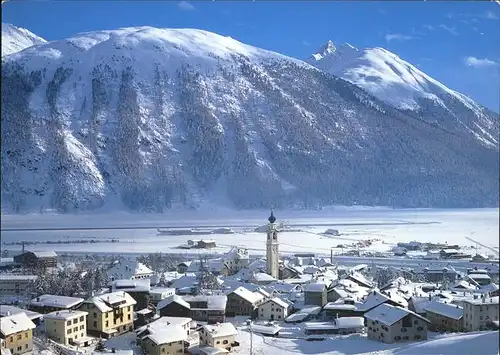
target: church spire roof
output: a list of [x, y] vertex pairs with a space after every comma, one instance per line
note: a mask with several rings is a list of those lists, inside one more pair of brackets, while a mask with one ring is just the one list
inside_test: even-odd
[[269, 218], [268, 219], [269, 222], [273, 224], [274, 222], [275, 224], [276, 219], [273, 213], [273, 211], [271, 208], [271, 214]]

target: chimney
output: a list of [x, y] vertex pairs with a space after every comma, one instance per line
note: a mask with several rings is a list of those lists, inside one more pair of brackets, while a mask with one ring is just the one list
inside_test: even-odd
[[431, 301], [431, 295], [429, 293], [428, 300]]
[[9, 311], [8, 310], [6, 315], [9, 316], [11, 315], [11, 312]]
[[36, 302], [40, 302], [40, 297], [37, 297]]

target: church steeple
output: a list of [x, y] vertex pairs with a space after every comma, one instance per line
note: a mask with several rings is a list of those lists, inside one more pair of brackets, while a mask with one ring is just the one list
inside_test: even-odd
[[268, 217], [268, 221], [272, 224], [274, 224], [276, 220], [276, 219], [273, 213], [273, 211], [271, 208], [271, 214], [269, 218]]

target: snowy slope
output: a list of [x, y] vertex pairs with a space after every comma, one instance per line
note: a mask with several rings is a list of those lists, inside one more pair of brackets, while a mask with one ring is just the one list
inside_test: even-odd
[[496, 205], [498, 192], [498, 166], [497, 151], [485, 147], [469, 136], [456, 136], [385, 104], [358, 87], [319, 70], [301, 61], [244, 44], [231, 38], [200, 30], [135, 27], [108, 31], [82, 33], [70, 38], [38, 45], [2, 58], [2, 207], [9, 206], [15, 211], [53, 208], [62, 211], [102, 208], [159, 211], [178, 205], [196, 208], [205, 203], [228, 203], [239, 208], [254, 208], [298, 204], [309, 207], [327, 204], [346, 204], [416, 206], [473, 206]]
[[383, 48], [368, 48], [360, 50], [346, 43], [336, 48], [332, 41], [329, 41], [306, 61], [310, 64], [340, 77], [366, 90], [381, 100], [394, 107], [405, 110], [432, 123], [436, 123], [444, 128], [459, 134], [470, 134], [487, 145], [498, 148], [499, 121], [498, 114], [494, 113], [483, 107], [464, 95], [450, 89], [441, 83], [427, 75], [411, 64], [405, 61], [395, 54]]
[[17, 27], [11, 24], [2, 23], [2, 30], [1, 41], [2, 39], [1, 55], [3, 56], [18, 52], [24, 49], [32, 46], [38, 44], [46, 43], [47, 41], [24, 28]]

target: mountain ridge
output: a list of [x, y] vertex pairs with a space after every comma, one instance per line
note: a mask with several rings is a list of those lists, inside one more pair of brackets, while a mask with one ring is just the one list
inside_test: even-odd
[[320, 47], [316, 53], [305, 61], [320, 69], [342, 78], [366, 90], [382, 101], [401, 110], [407, 111], [409, 114], [439, 125], [446, 129], [463, 127], [456, 133], [465, 134], [472, 134], [475, 138], [492, 147], [498, 147], [499, 126], [498, 121], [498, 113], [493, 112], [460, 93], [450, 89], [443, 84], [429, 76], [395, 54], [382, 47], [378, 47], [359, 49], [347, 44], [338, 49], [331, 40]]
[[46, 40], [36, 35], [30, 31], [24, 28], [18, 27], [11, 24], [6, 23], [2, 23], [2, 43], [1, 52], [2, 56], [7, 55], [18, 52], [34, 45], [46, 43]]
[[2, 202], [18, 211], [50, 208], [65, 212], [96, 209], [114, 205], [137, 211], [163, 211], [178, 205], [195, 208], [205, 203], [216, 201], [242, 208], [300, 205], [307, 207], [333, 204], [356, 204], [418, 207], [441, 206], [485, 206], [498, 204], [497, 164], [498, 149], [485, 146], [476, 139], [388, 105], [356, 85], [320, 70], [300, 60], [247, 45], [230, 38], [196, 29], [158, 29], [146, 26], [89, 32], [31, 47], [2, 59]]

